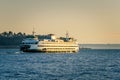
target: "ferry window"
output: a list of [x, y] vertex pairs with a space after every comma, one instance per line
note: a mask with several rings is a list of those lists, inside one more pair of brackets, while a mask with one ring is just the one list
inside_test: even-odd
[[35, 44], [38, 44], [38, 42], [35, 42]]

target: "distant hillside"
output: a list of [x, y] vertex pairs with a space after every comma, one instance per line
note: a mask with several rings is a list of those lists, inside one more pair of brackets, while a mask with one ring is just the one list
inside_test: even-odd
[[7, 32], [0, 33], [0, 46], [6, 46], [19, 45], [21, 42], [26, 36], [26, 34], [24, 33], [18, 32], [20, 33], [14, 33], [11, 31]]
[[[24, 33], [20, 33], [22, 32], [15, 33], [11, 31], [7, 32], [4, 32], [0, 33], [0, 46], [19, 46], [23, 39], [25, 39], [27, 37], [34, 37], [31, 35], [27, 35]], [[39, 39], [42, 39], [49, 38], [47, 35], [37, 35]]]

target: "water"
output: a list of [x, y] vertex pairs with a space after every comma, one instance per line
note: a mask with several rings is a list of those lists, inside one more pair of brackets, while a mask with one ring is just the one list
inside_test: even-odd
[[80, 44], [80, 48], [85, 48], [98, 49], [120, 49], [120, 44]]
[[94, 49], [86, 50], [82, 50], [79, 52], [75, 54], [65, 54], [61, 53], [57, 54], [51, 53], [52, 54], [36, 53], [23, 53], [18, 51], [20, 50], [16, 49], [0, 49], [0, 80], [120, 80], [120, 50]]

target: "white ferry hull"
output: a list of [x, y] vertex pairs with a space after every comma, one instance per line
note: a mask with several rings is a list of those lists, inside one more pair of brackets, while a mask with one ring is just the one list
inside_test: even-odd
[[73, 48], [74, 47], [38, 47], [38, 45], [22, 45], [20, 48], [21, 51], [26, 52], [39, 52], [52, 53], [58, 53], [56, 52], [61, 53], [75, 53], [79, 51], [79, 47], [77, 46]]

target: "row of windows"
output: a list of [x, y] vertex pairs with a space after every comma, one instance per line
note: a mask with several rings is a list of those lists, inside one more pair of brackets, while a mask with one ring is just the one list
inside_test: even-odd
[[61, 49], [59, 50], [64, 49], [71, 49], [69, 50], [74, 49], [76, 48], [44, 48], [47, 49], [52, 49], [50, 50], [54, 49], [52, 50], [57, 49]]
[[53, 52], [51, 51], [56, 52], [75, 52], [75, 48], [44, 48], [43, 51], [48, 51]]
[[46, 45], [38, 45], [38, 47], [79, 47], [77, 46], [56, 46], [52, 45], [54, 46]]
[[41, 42], [41, 44], [72, 44], [76, 42], [74, 42]]

